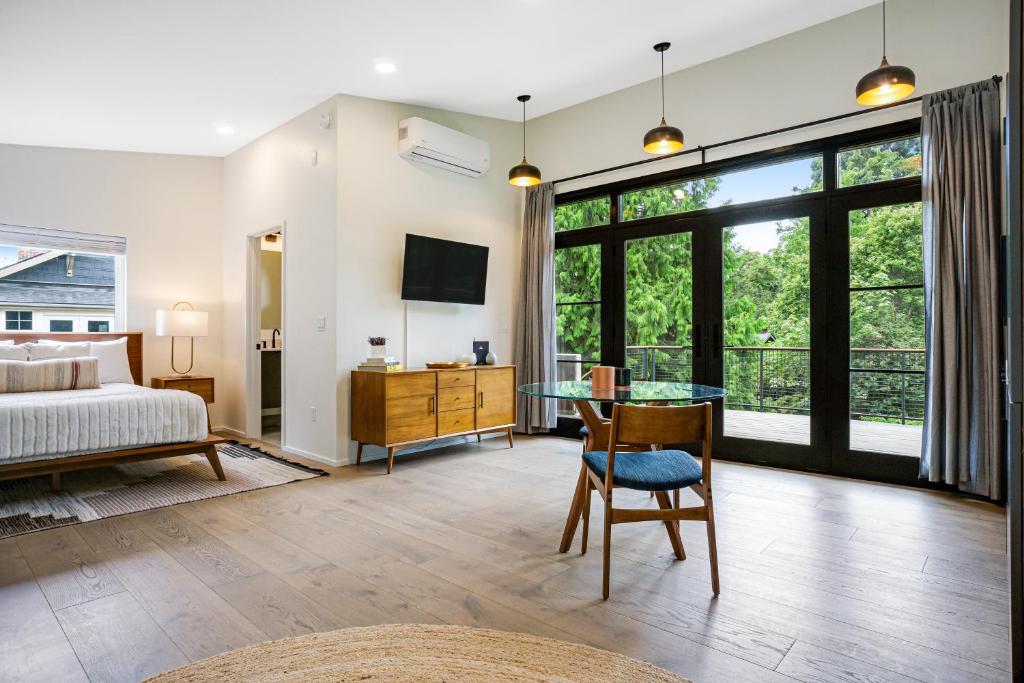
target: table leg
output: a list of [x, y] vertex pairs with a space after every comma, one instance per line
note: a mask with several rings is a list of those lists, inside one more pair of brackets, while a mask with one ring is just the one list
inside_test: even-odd
[[[575, 405], [590, 433], [586, 446], [591, 450], [607, 450], [610, 430], [608, 421], [604, 420], [594, 409], [593, 405], [588, 401], [575, 401]], [[573, 541], [582, 513], [587, 483], [587, 470], [586, 465], [582, 463], [580, 475], [573, 496], [558, 552], [563, 553], [567, 552]]]

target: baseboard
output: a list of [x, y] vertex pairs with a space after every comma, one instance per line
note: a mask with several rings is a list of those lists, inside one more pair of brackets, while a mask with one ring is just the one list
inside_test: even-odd
[[246, 438], [244, 431], [239, 430], [226, 426], [220, 425], [222, 426], [215, 426], [211, 429], [215, 432], [225, 432], [237, 437], [242, 438]]
[[281, 450], [287, 453], [333, 467], [340, 467], [347, 464], [336, 458], [330, 458], [294, 447], [286, 446], [282, 446]]

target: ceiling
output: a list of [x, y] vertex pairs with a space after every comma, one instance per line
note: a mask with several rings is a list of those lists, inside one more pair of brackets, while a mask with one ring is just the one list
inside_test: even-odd
[[[669, 0], [219, 0], [0, 0], [0, 143], [192, 154], [225, 155], [338, 92], [510, 119], [521, 116], [516, 94], [531, 93], [530, 118], [653, 78], [659, 71], [653, 43], [668, 39], [674, 45], [666, 55], [666, 72], [679, 70], [875, 4], [877, 0], [712, 0], [704, 2]], [[385, 76], [374, 68], [380, 60], [393, 62], [397, 70]], [[218, 135], [218, 126], [231, 126], [235, 134]]]

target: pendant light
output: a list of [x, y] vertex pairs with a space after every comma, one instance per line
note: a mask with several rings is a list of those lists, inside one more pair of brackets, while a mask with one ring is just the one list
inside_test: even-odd
[[889, 104], [906, 98], [914, 92], [916, 84], [916, 76], [910, 68], [902, 66], [893, 66], [888, 63], [886, 56], [886, 6], [883, 0], [882, 5], [882, 23], [883, 55], [879, 68], [872, 71], [861, 78], [856, 87], [856, 99], [859, 104], [871, 106]]
[[664, 60], [664, 52], [669, 49], [671, 43], [663, 42], [654, 45], [653, 49], [661, 55], [661, 92], [662, 114], [660, 125], [648, 131], [644, 137], [644, 151], [648, 153], [658, 155], [677, 152], [684, 148], [684, 136], [681, 130], [667, 124], [665, 117]]
[[516, 186], [523, 187], [535, 186], [541, 182], [541, 174], [539, 169], [535, 166], [527, 162], [526, 155], [526, 102], [531, 99], [531, 95], [520, 95], [516, 99], [521, 102], [523, 111], [522, 117], [523, 135], [523, 157], [521, 162], [510, 169], [508, 175], [509, 183]]

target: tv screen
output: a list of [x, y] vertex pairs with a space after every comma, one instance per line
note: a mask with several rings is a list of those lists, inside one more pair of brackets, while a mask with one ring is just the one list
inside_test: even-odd
[[488, 255], [489, 247], [407, 234], [405, 248], [402, 290], [402, 299], [484, 305]]

